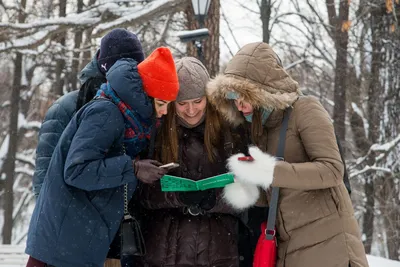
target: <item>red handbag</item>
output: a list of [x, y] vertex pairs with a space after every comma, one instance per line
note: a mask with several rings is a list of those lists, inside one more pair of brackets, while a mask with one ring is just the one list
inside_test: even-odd
[[[253, 267], [275, 267], [277, 262], [277, 245], [275, 225], [278, 205], [279, 193], [279, 187], [273, 187], [272, 190], [271, 200], [269, 205], [268, 218], [267, 222], [261, 223], [261, 234], [257, 243], [255, 250], [253, 261]], [[291, 112], [291, 108], [287, 108], [284, 113], [284, 116], [280, 132], [278, 147], [276, 156], [277, 160], [283, 160], [286, 136], [286, 132], [288, 125], [289, 117]]]
[[[278, 197], [276, 197], [275, 209], [272, 204], [273, 200], [272, 198], [271, 203], [269, 209], [268, 217], [268, 221], [261, 224], [261, 234], [258, 240], [255, 250], [253, 261], [253, 267], [275, 267], [277, 259], [277, 246], [275, 224], [276, 217], [277, 203]], [[273, 199], [274, 195], [279, 195], [279, 188], [275, 187], [272, 190]], [[271, 214], [271, 210], [275, 210], [272, 212], [276, 214]]]

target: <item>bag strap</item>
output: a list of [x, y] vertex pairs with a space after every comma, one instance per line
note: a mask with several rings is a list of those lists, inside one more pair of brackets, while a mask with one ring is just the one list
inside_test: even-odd
[[[273, 187], [272, 192], [271, 201], [269, 206], [268, 217], [265, 235], [267, 240], [273, 240], [276, 234], [275, 227], [279, 195], [279, 187]], [[286, 132], [288, 127], [288, 123], [290, 115], [292, 108], [290, 107], [284, 111], [284, 116], [282, 124], [280, 130], [278, 147], [276, 156], [277, 160], [284, 161], [284, 153], [286, 138]]]

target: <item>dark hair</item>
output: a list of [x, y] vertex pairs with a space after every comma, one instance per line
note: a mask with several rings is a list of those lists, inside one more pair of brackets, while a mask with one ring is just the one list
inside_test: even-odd
[[256, 108], [253, 112], [253, 114], [251, 126], [251, 139], [253, 144], [256, 145], [261, 148], [265, 146], [266, 146], [266, 135], [264, 132], [264, 127], [262, 123], [262, 109], [258, 108]]
[[76, 111], [77, 111], [83, 106], [92, 100], [96, 94], [101, 85], [107, 81], [105, 78], [101, 77], [92, 77], [94, 78], [89, 78], [81, 87], [79, 90], [78, 97], [76, 105]]

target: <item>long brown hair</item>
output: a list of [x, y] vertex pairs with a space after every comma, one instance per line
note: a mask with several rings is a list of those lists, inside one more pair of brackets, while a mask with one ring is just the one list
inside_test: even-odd
[[[157, 152], [158, 158], [162, 163], [178, 162], [179, 158], [179, 143], [177, 130], [179, 129], [177, 127], [175, 103], [171, 103], [168, 108], [168, 114], [165, 116], [163, 124], [157, 135], [157, 141], [156, 139], [157, 146], [160, 150]], [[220, 116], [213, 106], [207, 102], [206, 106], [205, 125], [204, 142], [208, 158], [212, 162], [214, 161], [216, 156], [214, 152], [221, 139], [221, 132], [222, 124]]]
[[264, 127], [262, 123], [262, 111], [259, 107], [253, 111], [253, 114], [251, 126], [251, 139], [254, 145], [255, 145], [261, 149], [266, 145], [266, 137], [264, 131]]

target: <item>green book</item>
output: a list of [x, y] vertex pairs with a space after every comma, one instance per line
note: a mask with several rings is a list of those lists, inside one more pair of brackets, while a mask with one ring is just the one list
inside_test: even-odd
[[227, 173], [219, 175], [196, 181], [185, 178], [174, 176], [168, 175], [164, 175], [161, 179], [161, 188], [163, 192], [191, 191], [198, 191], [205, 190], [213, 188], [220, 188], [226, 185], [234, 182], [234, 175], [231, 173]]

